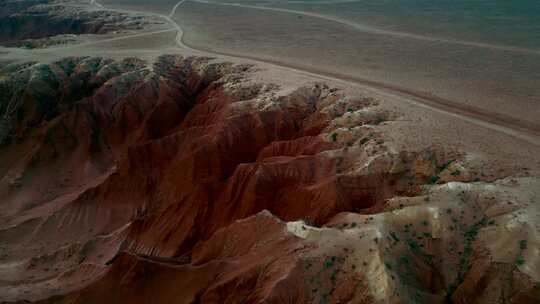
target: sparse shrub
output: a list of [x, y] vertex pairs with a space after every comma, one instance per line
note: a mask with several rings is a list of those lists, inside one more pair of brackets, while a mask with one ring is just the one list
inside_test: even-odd
[[334, 259], [330, 258], [326, 259], [324, 262], [324, 267], [328, 269], [329, 268], [330, 268], [334, 265], [335, 258], [336, 257], [333, 257]]

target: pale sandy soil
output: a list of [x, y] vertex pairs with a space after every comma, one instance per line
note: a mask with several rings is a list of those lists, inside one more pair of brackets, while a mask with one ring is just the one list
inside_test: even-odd
[[256, 57], [309, 68], [328, 73], [338, 73], [347, 77], [371, 80], [429, 93], [457, 102], [470, 105], [522, 120], [526, 120], [537, 125], [540, 112], [540, 88], [535, 80], [540, 78], [540, 55], [451, 44], [440, 42], [425, 41], [360, 31], [350, 26], [318, 18], [283, 12], [231, 6], [224, 6], [190, 1], [183, 4], [177, 11], [175, 20], [186, 30], [185, 42], [195, 47], [231, 54]]

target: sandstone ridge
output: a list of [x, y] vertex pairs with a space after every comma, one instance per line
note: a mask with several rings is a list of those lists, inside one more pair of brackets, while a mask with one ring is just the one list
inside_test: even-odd
[[163, 55], [151, 63], [135, 58], [116, 60], [99, 57], [72, 57], [48, 64], [30, 62], [5, 65], [0, 68], [0, 195], [2, 203], [0, 218], [0, 301], [10, 302], [25, 301], [44, 303], [358, 303], [472, 303], [467, 299], [476, 298], [478, 303], [538, 303], [540, 277], [538, 222], [540, 213], [536, 204], [540, 183], [535, 178], [496, 176], [488, 180], [479, 173], [477, 160], [463, 152], [440, 147], [404, 150], [395, 146], [381, 129], [401, 116], [379, 108], [379, 101], [368, 97], [350, 98], [339, 90], [317, 82], [290, 90], [275, 84], [254, 81], [255, 66], [221, 62], [210, 58]]

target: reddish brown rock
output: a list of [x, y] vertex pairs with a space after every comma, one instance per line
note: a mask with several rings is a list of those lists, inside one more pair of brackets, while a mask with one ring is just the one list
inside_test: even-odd
[[[523, 224], [537, 212], [532, 202], [537, 193], [526, 194], [504, 180], [493, 183], [468, 183], [475, 177], [463, 162], [463, 154], [439, 149], [398, 151], [379, 129], [381, 122], [390, 123], [395, 114], [377, 110], [375, 99], [345, 99], [340, 92], [318, 83], [282, 95], [279, 87], [251, 82], [252, 67], [215, 62], [208, 58], [159, 57], [150, 69], [146, 62], [133, 58], [117, 61], [100, 58], [70, 58], [51, 64], [22, 64], [3, 67], [1, 110], [4, 114], [0, 131], [0, 193], [2, 200], [0, 238], [8, 244], [0, 250], [1, 301], [27, 300], [54, 303], [171, 303], [354, 303], [465, 302], [475, 295], [487, 302], [497, 298], [517, 302], [537, 299], [537, 272], [535, 230]], [[508, 253], [499, 248], [504, 240], [519, 238]], [[520, 180], [530, 189], [535, 189], [535, 180]], [[504, 277], [521, 282], [507, 286]]]

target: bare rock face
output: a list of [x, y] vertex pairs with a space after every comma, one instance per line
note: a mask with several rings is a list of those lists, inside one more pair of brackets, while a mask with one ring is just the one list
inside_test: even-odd
[[323, 84], [313, 84], [284, 94], [278, 86], [250, 81], [254, 67], [217, 62], [210, 59], [164, 55], [151, 64], [132, 57], [119, 61], [98, 57], [69, 58], [50, 64], [33, 63], [5, 65], [0, 71], [0, 196], [2, 200], [0, 219], [0, 300], [9, 302], [26, 301], [49, 303], [374, 303], [383, 302], [408, 303], [479, 302], [535, 303], [539, 300], [538, 227], [538, 181], [532, 178], [503, 179], [492, 182], [480, 182], [466, 154], [438, 149], [403, 151], [395, 148], [379, 128], [400, 115], [380, 110], [377, 101], [369, 98], [352, 99]]
[[10, 46], [33, 48], [56, 42], [52, 40], [43, 41], [39, 39], [68, 34], [78, 35], [85, 34], [105, 34], [111, 32], [143, 29], [151, 23], [162, 22], [147, 16], [124, 13], [96, 8], [84, 2], [71, 1], [71, 2], [47, 0], [26, 1], [14, 0], [3, 1], [0, 11], [0, 44]]

